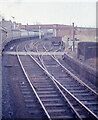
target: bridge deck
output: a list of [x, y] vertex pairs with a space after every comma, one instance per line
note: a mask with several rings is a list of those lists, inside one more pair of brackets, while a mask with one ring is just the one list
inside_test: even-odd
[[34, 55], [64, 55], [65, 52], [16, 52], [6, 51], [8, 52], [3, 52], [3, 54], [13, 55], [17, 55], [17, 53], [20, 55], [29, 55], [27, 54]]

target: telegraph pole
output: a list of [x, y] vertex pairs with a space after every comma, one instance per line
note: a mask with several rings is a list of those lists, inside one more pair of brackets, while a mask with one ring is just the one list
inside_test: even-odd
[[57, 26], [55, 25], [53, 25], [53, 37], [56, 37], [57, 35], [57, 29], [56, 31]]
[[73, 51], [75, 51], [75, 34], [74, 27], [74, 23], [72, 23], [73, 27], [72, 25], [72, 31], [73, 43]]
[[39, 39], [41, 39], [41, 34], [40, 25], [39, 28]]

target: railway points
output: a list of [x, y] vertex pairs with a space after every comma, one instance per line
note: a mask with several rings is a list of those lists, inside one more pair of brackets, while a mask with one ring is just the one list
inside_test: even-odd
[[[89, 79], [84, 80], [79, 74], [77, 75], [74, 70], [70, 69], [64, 62], [63, 56], [65, 55], [65, 49], [63, 45], [64, 44], [53, 44], [51, 41], [51, 37], [47, 38], [38, 39], [38, 35], [36, 38], [32, 37], [29, 39], [15, 40], [16, 42], [9, 43], [5, 48], [6, 49], [2, 52], [3, 56], [3, 71], [4, 69], [6, 75], [4, 77], [4, 71], [3, 74], [3, 84], [5, 83], [6, 79], [8, 79], [6, 84], [8, 84], [8, 93], [9, 97], [8, 101], [6, 100], [4, 101], [9, 103], [10, 107], [7, 108], [5, 112], [5, 109], [4, 111], [5, 105], [3, 105], [3, 115], [5, 115], [7, 111], [8, 112], [7, 117], [12, 118], [16, 118], [20, 117], [22, 118], [49, 119], [81, 119], [79, 120], [86, 119], [98, 119], [98, 100], [97, 102], [98, 94], [96, 89], [96, 85], [92, 83]], [[24, 111], [21, 113], [22, 109]], [[5, 89], [4, 87], [3, 85], [3, 89]]]

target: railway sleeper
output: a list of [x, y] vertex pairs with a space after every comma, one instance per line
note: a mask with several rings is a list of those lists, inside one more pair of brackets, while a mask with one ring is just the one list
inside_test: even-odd
[[42, 88], [36, 88], [38, 93], [38, 91], [44, 91], [46, 90], [49, 91], [51, 90], [51, 91], [55, 89], [53, 88], [49, 87], [51, 88], [44, 88], [46, 89]]
[[84, 95], [82, 96], [89, 96], [89, 93], [87, 92], [73, 92], [75, 93], [71, 93], [74, 94], [75, 96], [79, 95], [78, 96]]
[[36, 106], [38, 109], [39, 105], [35, 105], [34, 103], [29, 103], [25, 105], [27, 106], [25, 107], [31, 108], [35, 108], [36, 110]]
[[52, 94], [56, 93], [55, 89], [54, 91], [39, 91], [36, 93], [41, 94]]
[[97, 100], [95, 101], [82, 101], [82, 104], [83, 102], [86, 106], [86, 104], [89, 105], [98, 105], [98, 101]]
[[44, 115], [43, 117], [43, 112], [40, 112], [36, 110], [37, 111], [33, 110], [29, 110], [28, 112], [31, 114], [33, 119], [37, 119], [40, 118], [38, 119], [43, 118], [43, 119], [46, 118], [48, 117]]
[[78, 95], [74, 97], [78, 98], [81, 102], [82, 100], [87, 101], [92, 100], [90, 101], [96, 100], [91, 96], [86, 97], [88, 96], [83, 97], [85, 96], [78, 96]]
[[34, 82], [33, 81], [34, 85], [39, 85], [40, 87], [40, 85], [44, 86], [48, 85], [51, 86], [51, 84], [49, 83], [46, 82], [48, 81], [44, 82], [45, 81], [37, 82], [38, 81]]
[[[44, 104], [50, 104], [59, 103], [60, 101], [58, 98], [57, 100], [53, 100], [49, 101], [50, 100], [43, 101]], [[67, 104], [67, 103], [68, 102], [64, 103]]]
[[[79, 89], [81, 90], [75, 89], [72, 89], [68, 90], [72, 93], [74, 93], [78, 92], [76, 93], [80, 92], [84, 93], [84, 90]], [[86, 90], [85, 92], [87, 92]]]
[[48, 102], [55, 101], [59, 101], [60, 99], [61, 98], [57, 98], [53, 97], [54, 98], [49, 98], [47, 99], [43, 98], [43, 100], [42, 98], [43, 102], [47, 102], [50, 101]]
[[96, 110], [98, 110], [98, 104], [96, 105], [86, 105], [89, 109]]
[[66, 89], [70, 90], [68, 91], [72, 90], [79, 91], [80, 90], [84, 90], [85, 93], [85, 88], [75, 87], [77, 88], [70, 87], [66, 87], [66, 85], [63, 86], [67, 88]]
[[29, 103], [30, 102], [34, 102], [34, 100], [32, 99], [24, 99], [24, 102]]
[[[66, 116], [71, 116], [69, 112], [66, 110], [54, 111], [50, 110], [52, 111], [49, 112], [50, 116], [56, 117], [64, 115], [66, 118]], [[69, 118], [70, 118], [71, 117], [69, 117]]]
[[25, 88], [21, 89], [21, 92], [28, 92], [29, 91], [28, 88]]
[[26, 99], [31, 99], [32, 97], [32, 95], [24, 95], [23, 97]]
[[73, 119], [73, 116], [68, 115], [64, 116], [66, 115], [63, 115], [59, 116], [53, 116], [52, 119]]
[[52, 103], [48, 102], [50, 103], [44, 103], [45, 107], [57, 107], [61, 106], [61, 107], [65, 105], [62, 103], [54, 103], [56, 102]]
[[97, 116], [98, 114], [98, 109], [94, 110], [93, 111]]
[[39, 96], [42, 100], [42, 98], [47, 98], [45, 99], [55, 97], [60, 97], [56, 94], [39, 94]]
[[50, 109], [46, 110], [50, 113], [53, 112], [53, 113], [64, 112], [65, 112], [65, 108], [60, 108], [62, 109]]
[[30, 95], [32, 93], [29, 91], [22, 91], [22, 94], [26, 95]]
[[39, 88], [45, 88], [43, 89], [48, 88], [53, 88], [51, 84], [47, 85], [39, 84], [41, 85], [34, 84], [34, 87]]
[[57, 114], [59, 115], [55, 114], [50, 114], [51, 118], [54, 119], [73, 119], [73, 115], [68, 115], [67, 113], [63, 115], [61, 114], [62, 115]]
[[81, 118], [90, 118], [89, 114], [86, 114], [88, 113], [82, 110], [84, 109], [79, 110], [81, 109], [76, 109], [76, 112], [77, 110]]

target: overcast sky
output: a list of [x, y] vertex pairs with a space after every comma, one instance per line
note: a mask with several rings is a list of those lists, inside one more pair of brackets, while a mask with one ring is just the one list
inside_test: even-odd
[[34, 24], [38, 23], [45, 24], [65, 24], [69, 25], [73, 22], [78, 26], [84, 26], [95, 27], [96, 25], [96, 0], [78, 0], [74, 1], [70, 0], [69, 1], [65, 0], [0, 0], [0, 14], [6, 18], [4, 19], [11, 20], [9, 19], [13, 20], [11, 16], [13, 16], [15, 17], [15, 21], [24, 24]]

